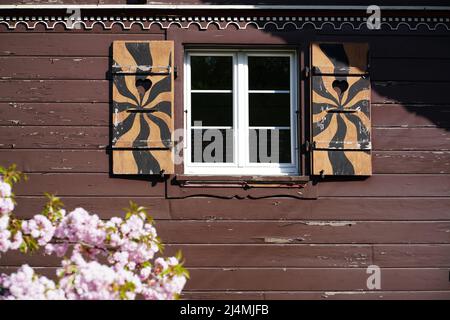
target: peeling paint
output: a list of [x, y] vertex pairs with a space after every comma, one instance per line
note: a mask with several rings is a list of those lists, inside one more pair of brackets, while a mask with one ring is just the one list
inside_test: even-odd
[[264, 242], [267, 243], [282, 244], [300, 242], [305, 240], [305, 239], [300, 237], [296, 238], [280, 238], [270, 237], [267, 237], [263, 238]]
[[326, 297], [330, 296], [343, 295], [352, 295], [365, 294], [368, 292], [362, 291], [342, 291], [338, 292], [334, 291], [330, 291], [328, 292], [324, 292], [323, 296]]
[[356, 225], [356, 222], [346, 221], [306, 221], [301, 223], [310, 226], [331, 226], [336, 227], [345, 226], [349, 226]]

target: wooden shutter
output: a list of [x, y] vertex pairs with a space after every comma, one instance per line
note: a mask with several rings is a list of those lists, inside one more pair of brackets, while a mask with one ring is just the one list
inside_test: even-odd
[[112, 74], [113, 78], [112, 139], [112, 161], [114, 174], [169, 174], [174, 173], [173, 154], [173, 82], [174, 76], [173, 67], [173, 41], [114, 41], [113, 48]]
[[371, 157], [371, 131], [370, 108], [370, 81], [368, 71], [368, 45], [359, 43], [314, 43], [311, 50], [312, 64], [312, 94], [312, 135], [313, 139], [312, 163], [314, 175], [350, 175], [354, 176], [361, 175], [365, 176], [372, 174]]

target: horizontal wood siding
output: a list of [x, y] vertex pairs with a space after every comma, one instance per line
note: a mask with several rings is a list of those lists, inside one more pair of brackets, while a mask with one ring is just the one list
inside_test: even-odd
[[[183, 296], [187, 299], [450, 299], [449, 271], [450, 267], [450, 94], [450, 35], [392, 33], [366, 36], [349, 32], [323, 34], [324, 39], [369, 42], [371, 55], [373, 146], [373, 176], [366, 179], [326, 179], [317, 183], [318, 200], [303, 200], [281, 196], [277, 190], [265, 190], [263, 199], [222, 199], [220, 195], [233, 193], [230, 188], [196, 189], [197, 195], [183, 199], [170, 199], [170, 180], [116, 177], [111, 175], [109, 148], [111, 91], [110, 82], [111, 45], [114, 40], [155, 40], [174, 39], [179, 50], [184, 31], [165, 31], [155, 27], [150, 32], [134, 29], [128, 32], [121, 30], [66, 31], [61, 29], [47, 32], [43, 29], [0, 32], [0, 164], [17, 163], [19, 168], [28, 173], [29, 181], [18, 185], [15, 190], [18, 204], [16, 214], [29, 219], [44, 203], [43, 191], [54, 192], [61, 196], [69, 210], [81, 206], [105, 218], [120, 214], [130, 199], [149, 208], [169, 254], [182, 250], [192, 277]], [[225, 31], [193, 31], [190, 36], [200, 43], [299, 44], [310, 36], [301, 32]], [[53, 276], [59, 260], [38, 253], [28, 258], [12, 251], [0, 258], [0, 272], [11, 272], [19, 265], [26, 262], [37, 267], [44, 274]], [[366, 267], [374, 264], [382, 267], [382, 290], [368, 292]], [[175, 82], [175, 108], [182, 110], [182, 66], [177, 63], [179, 75]], [[179, 62], [182, 52], [176, 51]]]

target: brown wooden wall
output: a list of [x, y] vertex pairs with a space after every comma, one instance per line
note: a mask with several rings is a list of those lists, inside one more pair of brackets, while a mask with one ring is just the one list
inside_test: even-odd
[[[272, 32], [249, 30], [182, 31], [178, 29], [142, 31], [138, 27], [127, 32], [115, 27], [111, 32], [96, 28], [91, 31], [66, 31], [61, 28], [46, 32], [43, 27], [28, 31], [20, 27], [13, 31], [0, 26], [0, 164], [17, 163], [20, 169], [28, 173], [30, 179], [16, 188], [19, 216], [30, 217], [44, 202], [43, 191], [56, 192], [70, 209], [81, 206], [106, 218], [118, 214], [130, 199], [149, 207], [169, 254], [181, 248], [192, 276], [185, 290], [185, 298], [242, 298], [263, 299], [286, 298], [300, 299], [373, 298], [450, 298], [450, 89], [450, 34], [425, 32], [356, 33], [349, 31], [320, 33], [303, 31]], [[277, 44], [304, 45], [313, 40], [364, 41], [370, 42], [373, 122], [373, 176], [364, 180], [328, 180], [317, 182], [317, 200], [305, 200], [288, 197], [229, 199], [236, 190], [218, 190], [213, 198], [206, 195], [181, 199], [169, 199], [171, 183], [112, 177], [108, 152], [110, 129], [110, 48], [113, 40], [160, 40], [173, 38], [176, 42], [176, 63], [180, 73], [176, 81], [176, 109], [182, 109], [182, 43]], [[0, 273], [26, 262], [41, 268], [43, 273], [52, 274], [59, 261], [37, 255], [27, 258], [12, 252], [0, 258]], [[366, 291], [366, 267], [373, 264], [382, 267], [382, 290]], [[178, 127], [183, 119], [175, 119]]]

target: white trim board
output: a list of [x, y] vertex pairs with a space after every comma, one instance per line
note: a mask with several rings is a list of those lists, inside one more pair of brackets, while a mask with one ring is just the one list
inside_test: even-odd
[[[191, 5], [157, 4], [128, 5], [124, 4], [113, 5], [95, 4], [66, 5], [62, 4], [46, 4], [42, 5], [22, 4], [15, 5], [0, 5], [0, 10], [23, 9], [143, 9], [166, 10], [252, 10], [352, 10], [366, 10], [368, 6], [356, 5], [358, 6], [332, 5]], [[394, 11], [402, 10], [419, 11], [450, 11], [450, 6], [382, 6], [381, 4], [380, 9]]]

